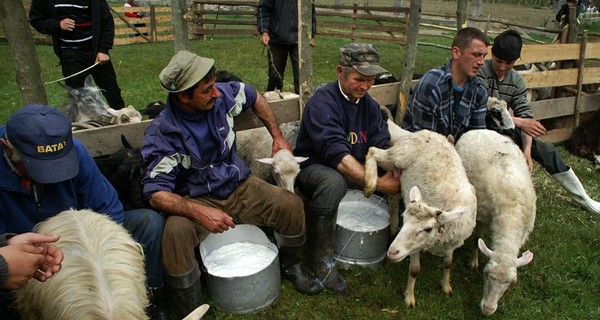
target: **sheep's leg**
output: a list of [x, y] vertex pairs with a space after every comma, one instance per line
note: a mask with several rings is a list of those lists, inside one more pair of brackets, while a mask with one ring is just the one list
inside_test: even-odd
[[452, 294], [452, 289], [450, 283], [450, 275], [452, 264], [453, 254], [453, 250], [447, 252], [444, 258], [443, 273], [443, 277], [441, 283], [443, 293], [447, 295], [448, 296]]
[[377, 177], [378, 179], [377, 170], [377, 164], [383, 156], [388, 153], [384, 150], [374, 147], [370, 147], [365, 160], [365, 176], [364, 193], [366, 197], [370, 197], [377, 189]]
[[469, 263], [469, 267], [474, 270], [477, 270], [479, 266], [478, 261], [478, 255], [479, 251], [477, 243], [479, 234], [479, 238], [482, 234], [482, 229], [480, 225], [480, 223], [477, 223], [475, 230], [470, 238], [471, 240], [472, 238], [472, 252], [471, 259]]
[[410, 255], [409, 273], [408, 278], [407, 285], [405, 293], [405, 303], [407, 307], [415, 307], [416, 301], [414, 295], [414, 288], [417, 277], [420, 271], [420, 254], [418, 251], [417, 253]]

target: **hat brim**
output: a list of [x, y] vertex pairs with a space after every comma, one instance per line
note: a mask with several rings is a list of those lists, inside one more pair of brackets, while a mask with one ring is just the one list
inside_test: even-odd
[[379, 74], [385, 73], [389, 72], [387, 70], [378, 65], [369, 65], [365, 66], [357, 65], [352, 66], [355, 70], [362, 74], [366, 76], [375, 76]]
[[21, 154], [21, 159], [28, 173], [33, 180], [40, 183], [56, 183], [65, 181], [74, 178], [79, 172], [79, 163], [77, 155], [76, 148], [72, 147], [68, 153], [62, 157], [57, 159], [39, 159], [28, 156], [24, 154]]

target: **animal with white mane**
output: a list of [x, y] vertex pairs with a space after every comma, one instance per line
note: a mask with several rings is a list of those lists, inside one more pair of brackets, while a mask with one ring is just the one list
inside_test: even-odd
[[16, 307], [24, 319], [72, 320], [87, 319], [105, 319], [109, 320], [128, 319], [147, 319], [145, 308], [149, 302], [145, 285], [146, 281], [143, 249], [122, 226], [112, 220], [106, 215], [93, 212], [89, 210], [67, 210], [37, 225], [35, 230], [41, 233], [61, 235], [56, 244], [63, 252], [64, 258], [61, 271], [52, 278], [45, 282], [30, 281], [26, 287], [15, 292], [16, 298]]
[[405, 293], [405, 302], [408, 307], [415, 306], [414, 288], [417, 277], [420, 271], [420, 252], [427, 252], [444, 257], [444, 269], [442, 281], [442, 291], [448, 295], [452, 293], [450, 282], [450, 272], [454, 250], [462, 245], [471, 234], [475, 226], [475, 218], [477, 202], [474, 188], [469, 182], [461, 161], [452, 143], [440, 134], [425, 130], [411, 133], [401, 129], [400, 135], [392, 147], [386, 150], [370, 147], [365, 164], [365, 195], [369, 196], [376, 190], [377, 178], [377, 165], [389, 171], [401, 170], [400, 180], [402, 187], [402, 194], [406, 209], [403, 214], [403, 226], [388, 250], [387, 255], [391, 261], [396, 262], [410, 256], [409, 276]]

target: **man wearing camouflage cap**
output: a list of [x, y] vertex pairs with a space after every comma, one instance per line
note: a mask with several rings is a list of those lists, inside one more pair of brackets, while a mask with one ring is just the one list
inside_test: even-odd
[[168, 214], [163, 239], [163, 258], [167, 284], [173, 293], [180, 317], [189, 313], [202, 303], [200, 272], [193, 249], [211, 233], [221, 233], [241, 223], [273, 227], [279, 248], [281, 271], [283, 277], [291, 281], [299, 292], [306, 294], [315, 294], [322, 290], [314, 278], [304, 273], [301, 267], [305, 231], [303, 205], [301, 200], [293, 193], [268, 183], [251, 174], [247, 164], [237, 155], [233, 118], [251, 108], [261, 120], [273, 138], [272, 152], [291, 148], [281, 133], [274, 115], [264, 97], [252, 86], [239, 82], [216, 83], [214, 60], [186, 51], [179, 51], [159, 75], [160, 83], [165, 90], [169, 91], [166, 108], [150, 125], [145, 132], [142, 150], [146, 171], [143, 181], [144, 193], [150, 204], [156, 209]]
[[[361, 188], [365, 177], [364, 162], [369, 147], [388, 148], [390, 144], [390, 136], [386, 122], [383, 121], [379, 105], [368, 93], [377, 75], [387, 71], [379, 65], [380, 57], [378, 49], [371, 44], [353, 43], [340, 48], [339, 64], [336, 69], [338, 80], [327, 84], [317, 90], [307, 103], [304, 109], [294, 154], [309, 157], [301, 165], [301, 170], [296, 181], [302, 193], [309, 198], [305, 210], [307, 218], [308, 239], [310, 252], [310, 267], [325, 288], [335, 292], [345, 292], [348, 288], [348, 284], [336, 268], [333, 260], [334, 238], [334, 231], [339, 204], [349, 187]], [[378, 179], [378, 191], [391, 195], [398, 193], [400, 189], [399, 181], [393, 177], [391, 173], [387, 173]]]

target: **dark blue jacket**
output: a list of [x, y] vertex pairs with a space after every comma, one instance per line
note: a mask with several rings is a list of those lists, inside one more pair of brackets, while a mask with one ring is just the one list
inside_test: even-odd
[[[93, 49], [94, 55], [100, 52], [108, 54], [113, 45], [114, 39], [114, 21], [110, 9], [106, 0], [89, 0], [92, 17]], [[55, 54], [60, 57], [59, 38], [62, 31], [60, 27], [60, 21], [54, 8], [54, 0], [32, 0], [29, 15], [29, 22], [39, 33], [51, 35]]]
[[302, 168], [316, 162], [336, 169], [343, 157], [349, 154], [363, 164], [369, 147], [373, 146], [385, 149], [390, 146], [390, 136], [386, 122], [383, 121], [379, 105], [368, 93], [356, 104], [349, 101], [342, 95], [337, 81], [327, 84], [316, 91], [307, 103], [302, 116], [301, 124], [294, 152], [295, 155], [309, 157], [309, 159], [301, 163]]
[[[97, 212], [107, 214], [116, 222], [122, 223], [124, 219], [123, 207], [115, 190], [100, 172], [90, 154], [79, 141], [73, 140], [79, 160], [79, 174], [71, 179], [63, 182], [50, 184], [36, 185], [35, 192], [25, 189], [21, 184], [19, 176], [13, 172], [7, 161], [3, 148], [0, 148], [0, 234], [7, 232], [16, 233], [23, 233], [32, 231], [34, 225], [65, 210], [72, 208], [79, 210], [84, 209], [90, 209]], [[0, 126], [0, 136], [5, 137], [5, 126]]]
[[158, 191], [168, 191], [184, 196], [196, 197], [206, 195], [221, 199], [227, 198], [250, 174], [250, 170], [244, 161], [239, 158], [236, 151], [233, 118], [254, 105], [257, 97], [256, 91], [252, 86], [238, 82], [215, 83], [222, 96], [215, 101], [212, 110], [189, 113], [179, 107], [174, 94], [169, 93], [166, 108], [150, 125], [145, 132], [142, 148], [142, 153], [147, 170], [143, 181], [145, 198], [149, 199], [152, 194]]
[[[269, 32], [270, 42], [277, 44], [298, 44], [298, 2], [291, 0], [260, 0], [256, 13], [257, 29], [259, 33]], [[312, 26], [311, 34], [314, 39], [317, 31], [316, 12], [313, 1], [312, 8]]]

